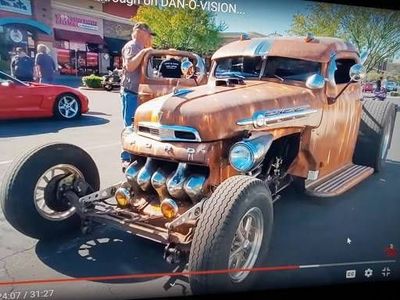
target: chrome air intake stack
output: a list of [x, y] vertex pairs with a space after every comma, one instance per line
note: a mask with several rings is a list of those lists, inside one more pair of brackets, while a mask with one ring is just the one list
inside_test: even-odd
[[137, 193], [139, 190], [139, 186], [137, 182], [137, 178], [140, 170], [142, 169], [144, 165], [144, 161], [142, 160], [137, 160], [130, 164], [129, 166], [126, 170], [125, 172], [125, 176], [134, 193]]
[[167, 181], [167, 189], [170, 195], [176, 199], [180, 199], [185, 198], [186, 195], [184, 189], [184, 184], [186, 180], [188, 177], [188, 165], [185, 163], [179, 163], [178, 167], [176, 171], [172, 177], [168, 180]]
[[147, 160], [144, 166], [139, 172], [137, 176], [137, 183], [142, 190], [143, 191], [149, 191], [149, 190], [151, 186], [151, 179], [153, 175], [157, 169], [157, 161], [156, 161], [151, 158], [147, 158]]
[[172, 177], [174, 173], [172, 173], [168, 170], [161, 167], [152, 175], [151, 179], [151, 183], [154, 189], [157, 193], [161, 201], [166, 198], [169, 197], [167, 186], [167, 180], [168, 180]]
[[202, 198], [204, 185], [206, 181], [206, 176], [202, 175], [194, 174], [196, 175], [192, 175], [185, 181], [184, 186], [184, 190], [186, 194], [187, 194], [194, 204], [198, 202]]

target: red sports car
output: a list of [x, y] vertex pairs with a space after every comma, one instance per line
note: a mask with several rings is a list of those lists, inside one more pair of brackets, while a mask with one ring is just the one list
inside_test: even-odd
[[69, 120], [77, 118], [83, 113], [88, 112], [88, 98], [78, 91], [72, 88], [64, 86], [50, 85], [35, 83], [24, 83], [0, 71], [0, 120], [23, 118], [49, 117], [53, 116], [60, 119], [65, 119]]

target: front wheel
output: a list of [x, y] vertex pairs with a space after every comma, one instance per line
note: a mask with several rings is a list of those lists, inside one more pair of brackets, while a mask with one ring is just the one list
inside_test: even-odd
[[222, 183], [205, 203], [203, 211], [194, 234], [188, 265], [190, 274], [190, 285], [193, 293], [198, 294], [209, 292], [240, 291], [250, 289], [257, 279], [260, 272], [252, 272], [252, 268], [265, 266], [268, 249], [272, 231], [273, 217], [272, 198], [269, 190], [263, 181], [248, 176], [234, 176]]
[[81, 105], [80, 101], [78, 97], [72, 94], [63, 94], [58, 97], [54, 108], [54, 114], [56, 118], [64, 120], [70, 120], [78, 118], [81, 114]]
[[0, 193], [1, 206], [6, 220], [16, 229], [26, 235], [34, 238], [43, 239], [52, 238], [71, 230], [79, 228], [81, 223], [75, 209], [63, 196], [62, 190], [72, 183], [72, 179], [83, 179], [90, 185], [93, 190], [99, 190], [100, 183], [98, 171], [94, 162], [88, 154], [77, 146], [66, 144], [48, 144], [32, 150], [14, 161], [4, 178]]

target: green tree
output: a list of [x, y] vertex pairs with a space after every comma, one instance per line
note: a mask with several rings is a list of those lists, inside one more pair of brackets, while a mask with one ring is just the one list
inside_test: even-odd
[[220, 32], [226, 30], [227, 26], [223, 23], [217, 24], [215, 17], [212, 13], [199, 9], [181, 9], [169, 7], [167, 8], [160, 8], [153, 6], [141, 6], [138, 11], [137, 15], [134, 17], [134, 21], [147, 23], [157, 35], [154, 40], [154, 46], [157, 48], [167, 49], [172, 48], [176, 49], [193, 51], [201, 55], [211, 54], [220, 46], [221, 42]]
[[400, 51], [400, 32], [399, 28], [400, 20], [400, 13], [396, 11], [369, 8], [338, 5], [323, 3], [317, 3], [309, 6], [307, 13], [298, 13], [294, 15], [289, 33], [295, 35], [305, 35], [310, 32], [316, 35], [342, 38], [351, 42], [361, 51], [365, 50], [369, 51], [369, 57], [365, 65], [368, 71], [375, 69], [384, 61], [392, 58], [396, 53]]

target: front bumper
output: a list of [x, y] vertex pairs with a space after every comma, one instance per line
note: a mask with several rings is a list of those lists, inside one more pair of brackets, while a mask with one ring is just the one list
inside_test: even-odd
[[[108, 202], [114, 195], [121, 182], [103, 190], [95, 192], [86, 196], [80, 197], [73, 191], [67, 191], [64, 195], [72, 205], [76, 208], [76, 212], [86, 223], [94, 221], [95, 222], [112, 226], [130, 232], [135, 235], [166, 245], [172, 244], [179, 245], [183, 248], [191, 243], [191, 232], [185, 233], [179, 230], [174, 231], [174, 228], [184, 225], [181, 218], [177, 219], [172, 222], [174, 226], [170, 226], [168, 222], [161, 226], [159, 222], [152, 222], [160, 218], [145, 215], [117, 207], [113, 204]], [[198, 212], [194, 217], [191, 212], [187, 212], [183, 217], [184, 221], [192, 227], [196, 223], [189, 219], [195, 219], [199, 216]]]

